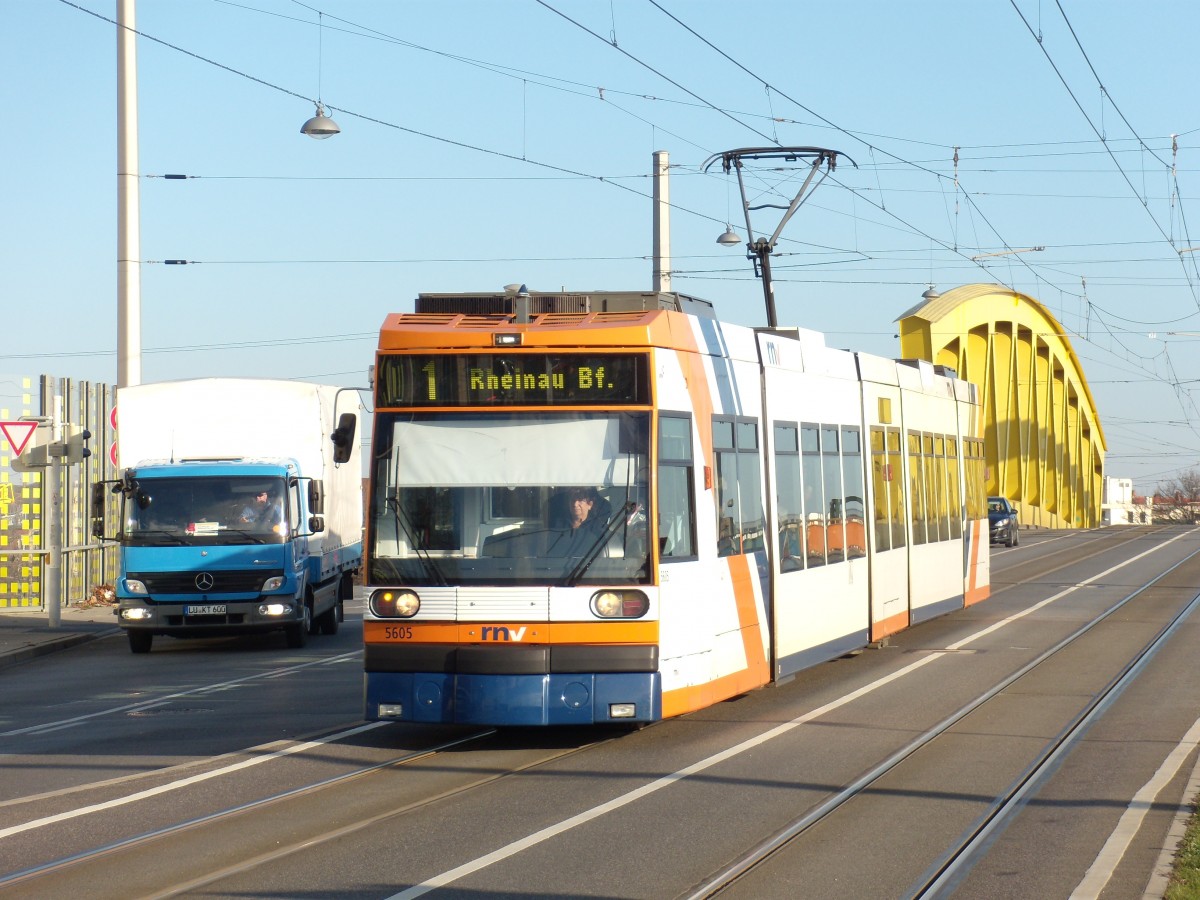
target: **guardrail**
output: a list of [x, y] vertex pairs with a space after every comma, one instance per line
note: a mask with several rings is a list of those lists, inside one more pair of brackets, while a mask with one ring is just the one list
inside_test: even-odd
[[[113, 584], [118, 570], [117, 548], [115, 544], [84, 544], [63, 547], [60, 557], [62, 596], [59, 600], [61, 609], [86, 600], [96, 587]], [[46, 609], [44, 569], [51, 552], [47, 549], [19, 549], [15, 550], [0, 550], [0, 566], [10, 570], [17, 567], [18, 573], [10, 572], [9, 581], [21, 581], [30, 587], [29, 591], [7, 599], [0, 599], [0, 613], [5, 609]]]

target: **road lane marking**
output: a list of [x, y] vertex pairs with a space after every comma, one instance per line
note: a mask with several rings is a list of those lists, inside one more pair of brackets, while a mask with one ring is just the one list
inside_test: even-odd
[[1096, 900], [1107, 884], [1162, 789], [1174, 778], [1190, 755], [1200, 743], [1200, 720], [1197, 720], [1151, 778], [1134, 796], [1108, 839], [1082, 880], [1070, 896], [1072, 900]]
[[371, 722], [317, 740], [304, 742], [263, 756], [251, 758], [226, 766], [101, 803], [78, 808], [6, 828], [0, 829], [0, 839], [52, 824], [111, 809], [167, 793], [280, 758], [288, 756], [389, 724], [389, 722]]
[[[108, 715], [124, 712], [143, 710], [175, 699], [224, 691], [258, 679], [264, 679], [297, 672], [303, 669], [326, 664], [331, 660], [324, 658], [271, 671], [257, 673], [240, 678], [165, 695], [163, 697], [85, 714], [66, 719], [29, 726], [0, 733], [0, 738], [28, 734], [36, 734], [47, 728], [71, 725]], [[358, 650], [347, 654], [343, 654], [332, 659], [350, 659], [361, 655], [362, 651]]]

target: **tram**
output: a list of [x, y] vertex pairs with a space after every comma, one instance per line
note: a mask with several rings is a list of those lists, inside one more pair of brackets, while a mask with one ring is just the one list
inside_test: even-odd
[[367, 720], [510, 726], [646, 723], [704, 708], [871, 644], [913, 624], [984, 599], [989, 593], [989, 555], [980, 400], [976, 386], [927, 361], [889, 359], [828, 347], [822, 334], [801, 328], [753, 328], [721, 323], [707, 301], [677, 293], [421, 294], [413, 313], [386, 316], [373, 371], [375, 408], [367, 519], [364, 704]]

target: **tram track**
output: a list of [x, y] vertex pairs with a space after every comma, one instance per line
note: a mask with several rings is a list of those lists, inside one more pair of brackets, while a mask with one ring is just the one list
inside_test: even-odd
[[1058, 739], [1046, 745], [1028, 769], [992, 807], [974, 830], [937, 865], [931, 875], [909, 895], [914, 898], [930, 898], [944, 896], [971, 865], [990, 837], [1019, 811], [1026, 798], [1052, 769], [1060, 758], [1071, 750], [1090, 726], [1113, 702], [1178, 629], [1180, 625], [1200, 604], [1200, 594], [1196, 594], [1157, 634], [1071, 721]]
[[[1145, 541], [1147, 536], [1160, 534], [1169, 530], [1165, 525], [1146, 529], [1135, 536], [1116, 531], [1090, 532], [1085, 539], [1073, 541], [1067, 545], [1049, 550], [1045, 555], [1021, 562], [1020, 577], [1012, 581], [997, 581], [997, 556], [991, 556], [991, 598], [1016, 587], [1043, 580], [1048, 576], [1136, 543]], [[1016, 552], [1037, 549], [1041, 545], [1025, 543]], [[1082, 554], [1077, 553], [1080, 548], [1090, 548], [1093, 544], [1097, 547]], [[1069, 557], [1060, 562], [1061, 557]], [[1049, 568], [1043, 567], [1049, 562]]]
[[[15, 891], [65, 897], [74, 893], [94, 897], [172, 897], [319, 846], [377, 824], [565, 758], [594, 746], [597, 742], [549, 748], [505, 748], [506, 736], [491, 727], [320, 780], [167, 825], [0, 876], [0, 893]], [[418, 767], [431, 770], [444, 766], [444, 759], [469, 746], [483, 752], [487, 741], [493, 742], [491, 750], [520, 757], [495, 768], [423, 790], [396, 803], [394, 786], [383, 787], [370, 779], [386, 778], [400, 769]], [[155, 883], [154, 872], [137, 864], [138, 858], [180, 858], [178, 844], [201, 843], [226, 859], [216, 866], [210, 856], [197, 871], [184, 864], [173, 868], [170, 884]], [[287, 833], [296, 837], [286, 843], [242, 842], [227, 836], [259, 831], [268, 834]], [[96, 887], [106, 879], [96, 869], [120, 872], [120, 888], [109, 895]], [[372, 723], [347, 730], [343, 738], [384, 724]], [[358, 782], [352, 797], [347, 798], [347, 786]], [[296, 822], [310, 823], [296, 836]], [[255, 823], [265, 819], [270, 823], [265, 829]], [[312, 809], [324, 809], [324, 815], [312, 815]], [[277, 823], [291, 823], [285, 830]]]
[[[833, 794], [784, 825], [695, 888], [679, 896], [691, 900], [729, 895], [740, 896], [748, 878], [755, 876], [787, 854], [800, 852], [799, 842], [810, 837], [833, 816], [880, 787], [880, 783], [951, 733], [955, 728], [1079, 642], [1176, 571], [1200, 557], [1198, 549], [1127, 594], [1031, 660], [971, 700]], [[914, 899], [948, 896], [987, 847], [989, 840], [1015, 816], [1052, 770], [1145, 667], [1200, 604], [1200, 594], [1193, 594], [1040, 749], [1005, 789], [997, 793], [987, 807], [903, 895]], [[1037, 572], [1011, 586], [1043, 579], [1047, 572]], [[1078, 557], [1056, 569], [1081, 561]]]
[[[238, 815], [247, 814], [270, 805], [332, 787], [377, 771], [413, 762], [495, 733], [493, 728], [421, 751], [404, 754], [382, 762], [358, 768], [320, 782], [304, 785], [178, 823], [171, 826], [140, 834], [86, 851], [5, 875], [0, 876], [0, 890], [26, 883], [34, 879], [123, 851], [141, 847], [153, 841]], [[363, 731], [362, 725], [340, 734], [344, 737]], [[72, 815], [86, 814], [87, 810], [71, 810]], [[8, 832], [16, 832], [19, 828], [9, 828]]]

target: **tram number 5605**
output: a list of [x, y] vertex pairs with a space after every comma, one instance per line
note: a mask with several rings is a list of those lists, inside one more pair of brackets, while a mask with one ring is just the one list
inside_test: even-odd
[[384, 630], [386, 639], [391, 640], [411, 640], [413, 636], [413, 631], [411, 626], [397, 626], [387, 625]]

